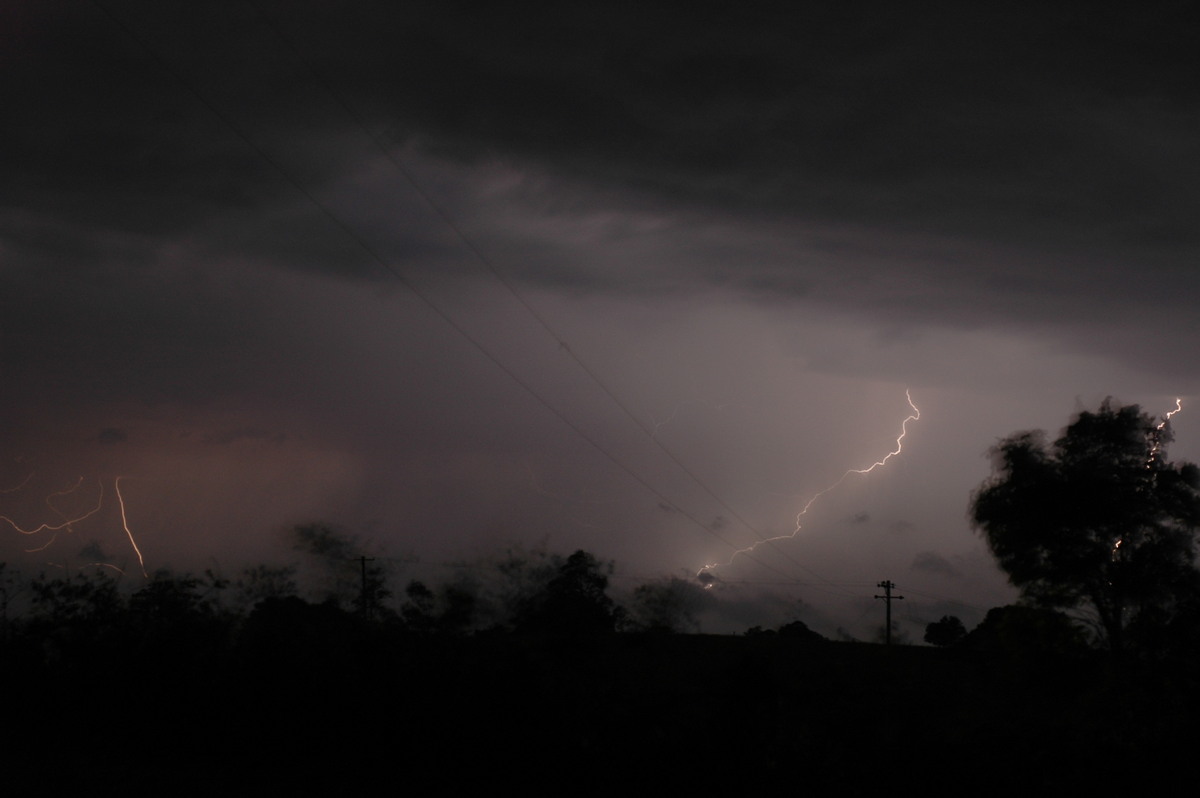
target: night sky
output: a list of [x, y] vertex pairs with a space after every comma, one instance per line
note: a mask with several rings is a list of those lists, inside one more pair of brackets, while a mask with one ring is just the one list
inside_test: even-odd
[[[222, 568], [295, 559], [285, 531], [296, 523], [329, 522], [357, 538], [402, 580], [465, 578], [507, 549], [587, 550], [616, 563], [613, 593], [668, 576], [686, 578], [764, 537], [790, 534], [810, 497], [893, 451], [912, 398], [920, 410], [895, 458], [869, 476], [851, 475], [812, 505], [798, 534], [720, 567], [704, 604], [703, 629], [729, 632], [799, 618], [822, 633], [867, 636], [883, 621], [876, 582], [895, 581], [910, 634], [946, 613], [974, 625], [988, 608], [1015, 598], [965, 516], [971, 492], [989, 475], [988, 447], [1018, 429], [1059, 429], [1107, 396], [1161, 415], [1182, 397], [1171, 458], [1200, 460], [1199, 364], [1200, 226], [1200, 74], [1190, 67], [1198, 11], [1188, 4], [987, 8], [914, 4], [739, 4], [687, 7], [549, 3], [517, 12], [444, 2], [102, 2], [7, 2], [0, 14], [0, 412], [0, 558], [30, 574], [108, 561], [143, 579], [116, 500], [117, 481], [146, 570]], [[97, 507], [95, 515], [56, 532], [19, 533]]]

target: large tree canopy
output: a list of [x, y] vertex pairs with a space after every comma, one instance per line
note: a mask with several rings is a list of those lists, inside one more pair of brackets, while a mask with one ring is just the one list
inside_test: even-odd
[[1144, 414], [1137, 405], [1114, 408], [1107, 399], [1097, 412], [1081, 412], [1051, 446], [1041, 432], [1021, 432], [1004, 439], [993, 449], [994, 471], [972, 496], [970, 516], [1012, 584], [1021, 589], [1023, 598], [1038, 605], [1086, 611], [1112, 650], [1122, 649], [1126, 628], [1139, 619], [1162, 616], [1195, 582], [1196, 533], [1200, 523], [1200, 469], [1189, 463], [1174, 464], [1166, 460], [1166, 445], [1171, 439], [1169, 423]]
[[609, 633], [615, 631], [620, 612], [606, 592], [611, 565], [602, 563], [591, 554], [579, 549], [564, 561], [543, 589], [529, 598], [518, 612], [517, 630], [562, 635]]

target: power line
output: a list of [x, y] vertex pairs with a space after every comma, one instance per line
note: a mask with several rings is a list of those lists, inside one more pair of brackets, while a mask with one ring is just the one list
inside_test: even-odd
[[[656, 497], [677, 511], [694, 524], [733, 550], [739, 548], [672, 500], [619, 460], [591, 436], [561, 412], [457, 322], [426, 294], [419, 289], [360, 236], [328, 206], [322, 202], [236, 123], [201, 92], [161, 54], [99, 0], [92, 0], [93, 4], [144, 50], [169, 74], [253, 151], [274, 169], [341, 231], [358, 245], [365, 254], [408, 290], [478, 351], [544, 407], [610, 461]], [[570, 354], [570, 349], [521, 298], [522, 302]], [[746, 555], [748, 559], [782, 576], [787, 575], [759, 559]], [[471, 249], [495, 273], [485, 257], [472, 245]], [[445, 217], [455, 232], [466, 242], [465, 236]], [[577, 363], [591, 375], [591, 371], [576, 358]], [[605, 388], [614, 401], [619, 401]]]
[[653, 444], [662, 452], [705, 493], [748, 530], [796, 566], [817, 579], [825, 579], [775, 544], [777, 539], [768, 537], [717, 494], [715, 490], [658, 438], [653, 429], [643, 421], [573, 349], [559, 333], [462, 229], [448, 212], [425, 191], [403, 163], [369, 127], [362, 117], [319, 71], [290, 38], [283, 33], [276, 21], [251, 0], [246, 0], [277, 37], [373, 143], [377, 149], [403, 177], [412, 189], [452, 232], [464, 246], [526, 311], [558, 346]]

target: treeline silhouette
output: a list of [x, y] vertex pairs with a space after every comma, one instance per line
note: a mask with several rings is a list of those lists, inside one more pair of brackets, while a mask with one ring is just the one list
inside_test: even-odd
[[940, 647], [886, 646], [828, 641], [799, 621], [738, 636], [684, 635], [695, 621], [668, 581], [649, 584], [624, 608], [608, 595], [609, 564], [582, 550], [567, 556], [518, 554], [498, 561], [503, 590], [473, 590], [461, 581], [436, 586], [410, 580], [394, 597], [383, 567], [340, 545], [335, 531], [317, 525], [299, 536], [329, 556], [330, 570], [304, 593], [295, 567], [255, 566], [233, 578], [160, 572], [132, 592], [102, 571], [22, 582], [6, 569], [3, 674], [8, 691], [2, 744], [9, 755], [9, 783], [19, 789], [94, 788], [98, 783], [147, 784], [172, 793], [297, 789], [316, 791], [395, 788], [447, 791], [468, 786], [574, 795], [658, 788], [676, 791], [778, 784], [851, 794], [899, 784], [944, 785], [989, 795], [1025, 791], [1031, 783], [1062, 790], [1166, 787], [1182, 776], [1199, 693], [1192, 648], [1156, 649], [1153, 656], [1116, 660], [1090, 642], [1079, 626], [1061, 612], [1017, 606], [996, 609], [976, 628]]

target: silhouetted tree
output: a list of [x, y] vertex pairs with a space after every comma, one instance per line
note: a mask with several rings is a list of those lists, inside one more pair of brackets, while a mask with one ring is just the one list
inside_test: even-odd
[[116, 580], [105, 573], [97, 573], [93, 575], [78, 574], [73, 577], [47, 579], [43, 576], [34, 579], [30, 585], [32, 607], [36, 618], [55, 624], [85, 622], [92, 624], [110, 622], [124, 610], [125, 601], [118, 589]]
[[901, 629], [898, 621], [892, 620], [891, 625], [890, 637], [889, 635], [886, 623], [882, 624], [875, 628], [872, 638], [872, 641], [879, 644], [884, 644], [888, 642], [889, 638], [892, 645], [911, 645], [911, 640], [907, 631]]
[[1131, 620], [1126, 630], [1126, 637], [1130, 645], [1136, 647], [1138, 651], [1152, 656], [1179, 655], [1193, 662], [1200, 654], [1200, 571], [1193, 571], [1189, 578], [1181, 581], [1174, 588], [1168, 600], [1144, 609]]
[[1179, 586], [1192, 583], [1196, 531], [1200, 523], [1200, 469], [1189, 463], [1177, 465], [1166, 461], [1166, 444], [1171, 440], [1169, 424], [1142, 413], [1136, 405], [1114, 408], [1107, 399], [1097, 412], [1081, 412], [1052, 445], [1047, 445], [1041, 432], [1020, 432], [1005, 439], [993, 448], [994, 474], [972, 495], [970, 514], [974, 526], [982, 532], [995, 558], [1026, 601], [1037, 606], [1084, 610], [1087, 614], [1112, 651], [1122, 650], [1127, 624], [1152, 608], [1170, 606]]
[[713, 601], [711, 594], [695, 582], [673, 577], [667, 580], [647, 583], [638, 586], [633, 593], [629, 626], [633, 631], [663, 633], [696, 631], [698, 623], [694, 613]]
[[505, 551], [495, 564], [495, 570], [499, 579], [491, 591], [492, 600], [489, 605], [491, 625], [495, 628], [514, 628], [519, 620], [545, 591], [549, 582], [555, 577], [564, 562], [562, 556], [547, 552], [543, 549], [527, 550], [517, 547]]
[[360, 615], [365, 618], [377, 618], [384, 615], [395, 616], [394, 611], [386, 610], [382, 602], [393, 594], [387, 587], [385, 568], [377, 564], [359, 561], [359, 590], [355, 602]]
[[275, 567], [263, 564], [251, 567], [246, 567], [234, 584], [239, 605], [251, 609], [260, 602], [269, 598], [280, 598], [296, 595], [298, 590], [296, 579], [296, 568], [292, 566]]
[[342, 672], [355, 655], [354, 642], [358, 635], [355, 617], [339, 608], [335, 602], [312, 604], [296, 596], [266, 598], [257, 604], [240, 629], [238, 644], [238, 652], [244, 663], [252, 668], [264, 668], [269, 674], [271, 684], [282, 677], [285, 682], [297, 678], [318, 679], [330, 671]]
[[1053, 655], [1058, 656], [1083, 654], [1087, 649], [1084, 632], [1070, 617], [1060, 611], [1039, 607], [1016, 605], [1008, 605], [990, 609], [983, 621], [964, 638], [963, 645], [972, 649], [1025, 656]]
[[926, 626], [924, 637], [925, 642], [937, 646], [949, 646], [959, 643], [965, 637], [967, 632], [961, 620], [955, 616], [944, 616], [938, 621], [932, 622]]
[[188, 574], [177, 575], [165, 570], [159, 570], [150, 579], [146, 585], [132, 595], [129, 601], [129, 607], [132, 613], [157, 626], [173, 626], [199, 618], [213, 616], [218, 608], [218, 595], [229, 583], [206, 570], [204, 579]]
[[422, 582], [414, 580], [410, 582], [405, 591], [407, 600], [401, 609], [401, 616], [407, 628], [411, 631], [423, 633], [435, 632], [449, 634], [461, 634], [469, 631], [473, 623], [477, 601], [474, 589], [464, 584], [445, 585], [436, 593]]
[[795, 620], [785, 624], [779, 628], [778, 633], [780, 637], [799, 643], [818, 643], [827, 642], [827, 639], [818, 633], [812, 630], [803, 622], [799, 620]]
[[579, 550], [567, 558], [543, 590], [531, 597], [522, 610], [517, 620], [517, 630], [563, 635], [592, 634], [614, 632], [620, 613], [606, 592], [608, 581], [606, 571], [611, 571], [611, 564], [603, 565], [590, 553]]
[[478, 602], [477, 594], [468, 586], [463, 584], [451, 584], [443, 586], [440, 598], [441, 610], [437, 622], [437, 628], [444, 633], [459, 634], [468, 632], [474, 623]]
[[14, 571], [9, 571], [5, 562], [0, 562], [0, 641], [9, 639], [9, 605], [13, 598], [20, 593], [22, 589], [18, 586]]
[[364, 586], [362, 558], [365, 554], [365, 548], [355, 537], [333, 526], [323, 523], [311, 523], [292, 527], [293, 547], [312, 556], [322, 572], [324, 584], [319, 595], [323, 601], [334, 600], [341, 604], [357, 607], [361, 615], [372, 617], [381, 612], [383, 600], [392, 595], [386, 586], [387, 572], [381, 564], [374, 562], [366, 564]]
[[312, 523], [294, 526], [293, 531], [295, 548], [322, 558], [328, 558], [338, 561], [346, 561], [355, 556], [357, 548], [351, 538], [342, 531], [323, 523]]
[[401, 608], [400, 613], [403, 620], [408, 629], [415, 632], [424, 633], [433, 631], [436, 625], [435, 604], [435, 594], [421, 581], [414, 580], [409, 582], [405, 590], [407, 600]]

